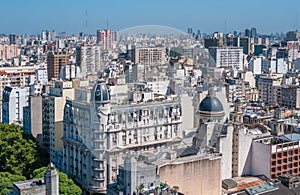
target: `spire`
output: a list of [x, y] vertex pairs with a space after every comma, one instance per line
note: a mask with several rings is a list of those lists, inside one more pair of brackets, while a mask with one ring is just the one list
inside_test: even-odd
[[46, 195], [59, 195], [59, 176], [57, 172], [53, 163], [51, 161], [48, 166], [48, 168], [46, 172], [45, 171], [44, 179], [46, 186]]

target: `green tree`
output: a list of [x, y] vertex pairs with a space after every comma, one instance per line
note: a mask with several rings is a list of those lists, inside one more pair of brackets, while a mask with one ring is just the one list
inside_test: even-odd
[[2, 195], [6, 195], [12, 192], [13, 192], [13, 182], [22, 181], [26, 179], [24, 176], [16, 175], [12, 175], [11, 173], [5, 172], [0, 172], [0, 194]]
[[0, 124], [0, 171], [5, 172], [9, 172], [15, 175], [22, 175], [28, 178], [31, 172], [38, 167], [45, 166], [46, 160], [42, 155], [42, 151], [38, 148], [37, 144], [32, 136], [27, 134], [24, 134], [20, 127], [16, 125]]
[[[82, 194], [82, 190], [75, 184], [73, 180], [69, 178], [66, 174], [63, 173], [58, 170], [57, 171], [59, 175], [59, 194], [62, 195], [67, 195], [71, 194], [74, 195], [78, 195]], [[41, 168], [34, 170], [32, 174], [31, 173], [32, 178], [40, 178], [44, 177], [44, 175], [47, 169], [47, 167], [41, 167]]]

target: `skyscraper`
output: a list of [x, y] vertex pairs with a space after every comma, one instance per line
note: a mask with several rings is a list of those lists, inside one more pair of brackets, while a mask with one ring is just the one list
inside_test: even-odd
[[16, 34], [10, 34], [9, 37], [9, 44], [16, 44], [16, 40], [17, 38]]
[[257, 32], [256, 28], [252, 27], [250, 33], [250, 37], [252, 38], [256, 38], [257, 36]]
[[250, 37], [250, 30], [249, 29], [245, 29], [245, 31], [244, 35], [248, 37]]

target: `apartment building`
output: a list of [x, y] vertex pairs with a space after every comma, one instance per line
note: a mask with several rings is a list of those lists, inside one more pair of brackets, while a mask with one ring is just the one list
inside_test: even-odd
[[154, 99], [150, 92], [136, 93], [131, 97], [135, 99], [133, 104], [119, 105], [112, 105], [109, 91], [103, 80], [99, 80], [93, 87], [76, 89], [76, 98], [72, 100], [67, 99], [64, 111], [63, 161], [62, 170], [69, 175], [74, 176], [76, 181], [88, 192], [93, 194], [106, 192], [106, 185], [117, 181], [118, 166], [123, 164], [126, 152], [133, 151], [140, 153], [143, 151], [152, 151], [157, 148], [169, 146], [180, 141], [183, 135], [181, 128], [181, 108], [180, 101], [176, 100], [160, 98]]

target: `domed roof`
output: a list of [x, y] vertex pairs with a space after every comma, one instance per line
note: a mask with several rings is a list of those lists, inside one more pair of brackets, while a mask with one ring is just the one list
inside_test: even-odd
[[107, 87], [104, 81], [105, 80], [97, 80], [99, 81], [95, 84], [94, 89], [94, 100], [97, 101], [101, 101], [101, 102], [105, 101], [109, 101], [110, 99], [109, 89]]
[[199, 106], [199, 111], [208, 112], [220, 112], [224, 111], [223, 108], [223, 106], [219, 99], [216, 97], [212, 97], [208, 96], [204, 98], [201, 102]]
[[236, 103], [241, 103], [241, 100], [239, 99], [237, 99], [233, 102]]

